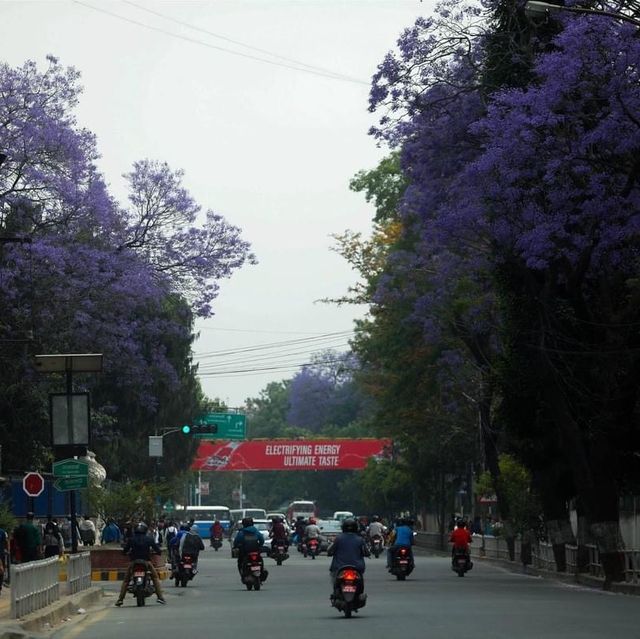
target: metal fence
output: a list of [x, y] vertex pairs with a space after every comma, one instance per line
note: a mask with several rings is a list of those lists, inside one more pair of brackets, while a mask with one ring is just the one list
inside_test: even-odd
[[[472, 557], [478, 558], [482, 557], [505, 560], [509, 559], [508, 548], [505, 540], [501, 537], [483, 536], [474, 535], [470, 550]], [[532, 552], [532, 565], [538, 569], [555, 572], [556, 566], [552, 545], [545, 542], [538, 542], [533, 545]], [[624, 561], [625, 583], [640, 584], [640, 550], [624, 550]], [[586, 573], [596, 578], [604, 578], [604, 570], [601, 563], [599, 550], [596, 545], [586, 545], [589, 559]], [[434, 550], [448, 550], [448, 543], [442, 544], [440, 533], [419, 532], [416, 539], [418, 546]], [[578, 547], [571, 545], [565, 545], [567, 574], [578, 574]], [[516, 539], [515, 546], [516, 558], [520, 558], [520, 542]]]
[[89, 552], [83, 552], [81, 553], [68, 555], [67, 573], [68, 575], [69, 591], [71, 595], [91, 587], [91, 561]]
[[59, 570], [58, 556], [42, 560], [29, 562], [12, 567], [11, 584], [11, 618], [20, 618], [27, 614], [51, 604], [60, 599]]

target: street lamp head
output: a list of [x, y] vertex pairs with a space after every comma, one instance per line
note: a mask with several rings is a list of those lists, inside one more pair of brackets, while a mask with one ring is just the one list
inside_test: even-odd
[[528, 0], [524, 7], [526, 15], [533, 18], [546, 16], [550, 12], [562, 10], [562, 7], [549, 3], [536, 0]]

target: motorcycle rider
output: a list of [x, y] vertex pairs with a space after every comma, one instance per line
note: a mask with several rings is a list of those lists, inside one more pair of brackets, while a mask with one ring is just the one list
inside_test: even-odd
[[387, 529], [382, 523], [378, 515], [373, 515], [371, 524], [367, 527], [367, 535], [370, 543], [372, 543], [374, 537], [379, 536], [382, 540], [384, 546], [384, 536], [386, 533]]
[[280, 541], [285, 546], [285, 550], [288, 549], [288, 537], [286, 529], [284, 525], [282, 517], [277, 516], [273, 518], [272, 522], [272, 526], [270, 532], [270, 536], [272, 539], [272, 548], [276, 547]]
[[[242, 578], [242, 569], [245, 558], [249, 553], [254, 552], [260, 553], [264, 544], [263, 536], [253, 523], [253, 518], [249, 517], [242, 518], [242, 527], [235, 536], [232, 548], [237, 549], [238, 560], [237, 561], [238, 570]], [[264, 564], [260, 554], [261, 572], [261, 581], [265, 581], [268, 575], [268, 571], [264, 569]]]
[[314, 539], [318, 540], [318, 549], [320, 544], [320, 537], [321, 533], [314, 517], [309, 517], [308, 524], [305, 528], [304, 535], [304, 539], [307, 545], [310, 539]]
[[295, 523], [295, 543], [299, 545], [302, 543], [304, 536], [305, 529], [307, 524], [303, 516], [298, 516]]
[[335, 592], [336, 578], [340, 569], [347, 566], [351, 566], [357, 570], [363, 575], [365, 571], [365, 563], [364, 558], [370, 556], [369, 551], [364, 539], [359, 533], [358, 521], [348, 518], [341, 523], [342, 533], [338, 535], [329, 547], [327, 551], [327, 555], [333, 558], [330, 567], [331, 582]]
[[128, 539], [123, 549], [123, 554], [129, 554], [131, 561], [127, 570], [123, 581], [118, 599], [114, 605], [122, 607], [124, 598], [126, 594], [128, 585], [132, 577], [134, 564], [136, 560], [144, 560], [149, 571], [155, 588], [158, 603], [165, 604], [166, 602], [163, 595], [157, 571], [151, 561], [151, 549], [160, 556], [161, 550], [158, 545], [148, 533], [148, 526], [143, 522], [139, 522], [135, 528], [133, 536]]
[[211, 545], [213, 546], [214, 539], [218, 539], [222, 540], [224, 531], [221, 523], [217, 517], [214, 522], [210, 528], [210, 537]]
[[192, 556], [193, 573], [197, 574], [197, 568], [199, 552], [205, 549], [202, 539], [197, 533], [192, 532], [190, 527], [188, 525], [183, 535], [180, 538], [178, 544], [178, 557], [181, 558], [186, 554]]
[[455, 529], [451, 532], [449, 540], [452, 544], [452, 561], [453, 559], [456, 548], [463, 548], [468, 559], [470, 553], [469, 544], [472, 543], [472, 536], [467, 527], [467, 523], [463, 520], [459, 520]]
[[398, 520], [396, 525], [390, 536], [390, 540], [391, 544], [387, 552], [387, 569], [391, 568], [393, 557], [395, 550], [401, 547], [407, 548], [412, 569], [414, 565], [413, 551], [412, 553], [413, 538], [412, 521], [408, 519], [402, 518]]

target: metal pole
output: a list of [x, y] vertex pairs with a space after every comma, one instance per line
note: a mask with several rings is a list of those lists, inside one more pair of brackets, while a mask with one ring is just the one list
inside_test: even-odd
[[201, 472], [199, 469], [198, 474], [198, 488], [197, 505], [200, 506], [202, 505], [201, 500], [201, 493], [202, 481]]
[[243, 507], [243, 474], [244, 473], [240, 472], [240, 485], [239, 506], [241, 510]]
[[[67, 358], [66, 367], [66, 382], [67, 404], [67, 418], [68, 422], [69, 444], [74, 441], [73, 433], [72, 394], [73, 390], [72, 375], [72, 362], [71, 358]], [[70, 499], [71, 539], [71, 547], [72, 553], [78, 553], [78, 540], [76, 518], [76, 493], [73, 489], [70, 493]]]

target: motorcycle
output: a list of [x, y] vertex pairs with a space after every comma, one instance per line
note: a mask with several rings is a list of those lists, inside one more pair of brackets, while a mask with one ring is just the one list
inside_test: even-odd
[[370, 547], [371, 547], [371, 551], [376, 558], [378, 558], [382, 551], [383, 547], [383, 538], [379, 535], [374, 535], [371, 540]]
[[241, 579], [249, 592], [252, 588], [259, 591], [263, 582], [265, 581], [268, 575], [268, 571], [264, 570], [263, 562], [259, 551], [252, 551], [247, 554], [244, 559], [242, 565]]
[[272, 542], [271, 557], [275, 560], [278, 566], [282, 565], [282, 562], [290, 557], [287, 551], [287, 546], [283, 540], [280, 540]]
[[344, 613], [346, 618], [350, 618], [353, 612], [355, 612], [366, 605], [367, 596], [364, 592], [364, 584], [363, 575], [355, 568], [351, 566], [346, 566], [337, 571], [334, 587], [334, 591], [330, 598], [331, 605]]
[[222, 538], [218, 536], [214, 537], [211, 537], [211, 541], [210, 544], [213, 549], [217, 552], [222, 546], [223, 545]]
[[404, 580], [412, 572], [414, 567], [412, 558], [410, 553], [410, 549], [404, 546], [400, 546], [393, 549], [391, 561], [391, 567], [389, 568], [389, 572], [396, 576], [397, 580]]
[[178, 560], [174, 571], [175, 585], [177, 587], [179, 586], [186, 587], [188, 582], [193, 579], [197, 571], [195, 567], [194, 559], [191, 555], [183, 554], [182, 558]]
[[319, 540], [316, 538], [310, 538], [307, 543], [307, 551], [311, 558], [315, 560], [316, 556], [320, 551]]
[[139, 607], [145, 605], [145, 599], [154, 593], [155, 589], [151, 575], [147, 567], [147, 563], [143, 560], [135, 560], [133, 565], [132, 576], [128, 585], [127, 591], [133, 594]]
[[452, 558], [452, 570], [457, 573], [459, 577], [463, 577], [467, 571], [471, 570], [473, 566], [468, 551], [462, 547], [454, 547]]
[[305, 541], [300, 541], [298, 544], [297, 548], [300, 553], [306, 558], [308, 553], [308, 549], [307, 544]]

